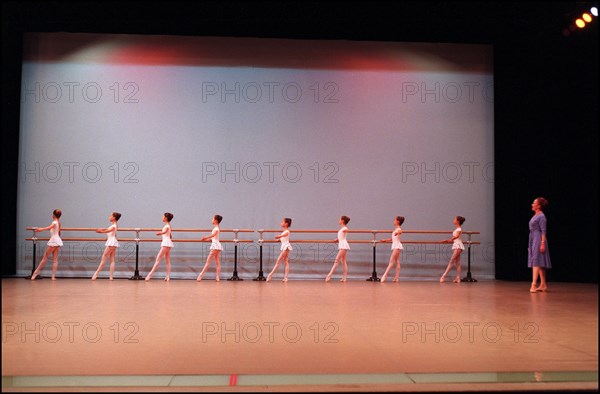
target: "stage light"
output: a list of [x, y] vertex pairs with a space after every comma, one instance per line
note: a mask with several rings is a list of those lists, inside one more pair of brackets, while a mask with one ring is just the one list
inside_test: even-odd
[[585, 13], [582, 15], [582, 19], [586, 22], [588, 23], [592, 21], [592, 17], [587, 13]]
[[598, 15], [598, 11], [597, 7], [592, 7], [590, 10], [590, 11], [592, 15], [597, 17]]
[[585, 27], [585, 22], [581, 19], [577, 19], [575, 22], [577, 26], [577, 27], [581, 28]]

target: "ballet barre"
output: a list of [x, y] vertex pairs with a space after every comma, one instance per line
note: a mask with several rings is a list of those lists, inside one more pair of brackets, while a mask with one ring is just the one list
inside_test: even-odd
[[[384, 233], [388, 234], [393, 230], [348, 230], [348, 233], [361, 234], [372, 234], [373, 238], [370, 240], [347, 240], [348, 243], [363, 244], [372, 244], [372, 256], [373, 270], [371, 276], [365, 280], [379, 283], [380, 279], [377, 275], [376, 266], [376, 245], [382, 243], [391, 243], [377, 240], [377, 234]], [[471, 245], [479, 245], [480, 241], [472, 241], [472, 236], [480, 234], [478, 231], [463, 231], [461, 235], [465, 235], [469, 238], [463, 244], [467, 245], [467, 273], [466, 277], [460, 280], [464, 282], [478, 282], [472, 277], [471, 270]], [[259, 234], [259, 275], [253, 280], [262, 281], [266, 280], [263, 273], [263, 262], [262, 243], [277, 243], [281, 241], [277, 240], [265, 240], [262, 233], [281, 233], [281, 229], [277, 230], [271, 229], [260, 229], [256, 230]], [[401, 234], [452, 234], [452, 231], [429, 230], [403, 230]], [[445, 244], [445, 241], [433, 240], [402, 240], [401, 244]], [[315, 239], [306, 239], [302, 240], [296, 240], [290, 241], [291, 244], [298, 243], [337, 243], [337, 240]], [[314, 230], [302, 229], [290, 231], [293, 233], [307, 233], [324, 234], [337, 233], [339, 230]]]
[[[266, 281], [263, 270], [263, 243], [277, 243], [281, 241], [274, 239], [264, 240], [263, 233], [281, 233], [282, 229], [261, 229], [257, 230], [245, 229], [224, 229], [219, 232], [228, 233], [234, 233], [234, 238], [230, 240], [220, 240], [224, 243], [234, 243], [234, 268], [230, 281], [243, 281], [238, 275], [237, 267], [238, 259], [238, 243], [254, 243], [254, 239], [238, 239], [238, 233], [260, 233], [257, 242], [259, 246], [259, 275], [252, 280], [259, 281]], [[138, 280], [143, 279], [139, 273], [139, 244], [145, 242], [162, 242], [161, 238], [142, 239], [139, 233], [146, 232], [158, 232], [163, 228], [119, 228], [118, 232], [135, 232], [135, 238], [121, 238], [118, 242], [134, 242], [136, 246], [135, 259], [135, 273], [129, 280]], [[383, 242], [377, 239], [377, 234], [389, 234], [392, 230], [347, 230], [352, 234], [372, 234], [372, 239], [347, 240], [351, 244], [371, 244], [373, 249], [373, 271], [367, 281], [379, 282], [381, 278], [377, 277], [376, 262], [376, 246]], [[479, 245], [479, 241], [472, 241], [472, 236], [481, 233], [477, 231], [464, 231], [461, 233], [469, 238], [464, 243], [467, 247], [468, 259], [467, 276], [460, 281], [467, 282], [478, 282], [471, 275], [471, 245]], [[33, 232], [33, 236], [25, 239], [33, 242], [32, 275], [35, 271], [37, 241], [47, 241], [50, 237], [36, 237], [35, 227], [27, 227], [26, 230]], [[403, 230], [402, 234], [452, 234], [452, 231], [425, 230]], [[171, 232], [206, 233], [212, 232], [211, 228], [174, 228]], [[61, 238], [65, 241], [100, 242], [105, 242], [107, 238], [71, 237]], [[443, 244], [448, 242], [436, 240], [402, 240], [402, 244]], [[335, 234], [339, 230], [318, 230], [302, 229], [292, 231], [292, 233]], [[322, 239], [300, 239], [290, 243], [336, 243], [338, 240]], [[62, 228], [60, 232], [85, 232], [96, 231], [96, 228], [74, 228]], [[211, 242], [211, 240], [189, 239], [174, 239], [173, 242], [192, 243]]]
[[[139, 280], [144, 279], [139, 273], [139, 244], [143, 242], [162, 242], [162, 239], [157, 238], [149, 239], [143, 239], [139, 236], [141, 232], [157, 232], [162, 230], [162, 228], [118, 228], [118, 232], [136, 232], [135, 238], [125, 238], [119, 239], [119, 242], [135, 242], [136, 251], [135, 252], [135, 268], [134, 275], [128, 279], [133, 280]], [[250, 243], [254, 240], [238, 239], [238, 233], [254, 233], [254, 230], [242, 229], [225, 229], [219, 231], [226, 233], [234, 233], [234, 239], [230, 240], [219, 240], [223, 243], [234, 243], [234, 269], [231, 277], [226, 280], [235, 281], [240, 281], [244, 279], [239, 278], [237, 270], [238, 254], [238, 243]], [[48, 241], [50, 237], [37, 237], [35, 230], [38, 227], [27, 227], [26, 230], [33, 232], [33, 236], [25, 239], [33, 242], [32, 265], [32, 274], [25, 279], [30, 279], [35, 270], [37, 241]], [[64, 241], [95, 242], [106, 242], [106, 238], [70, 237], [60, 238]], [[61, 228], [61, 232], [95, 232], [97, 228]], [[172, 232], [204, 232], [211, 233], [212, 229], [195, 228], [193, 229], [172, 229]], [[191, 243], [209, 243], [211, 240], [200, 241], [199, 239], [174, 239], [173, 242]], [[39, 274], [37, 278], [42, 279]]]
[[[237, 268], [238, 254], [238, 243], [252, 243], [252, 240], [242, 240], [238, 239], [238, 233], [254, 233], [254, 230], [244, 229], [225, 229], [219, 231], [224, 233], [233, 232], [234, 234], [234, 240], [225, 240], [219, 241], [225, 243], [234, 242], [234, 269], [231, 277], [226, 280], [231, 281], [242, 281], [238, 274]], [[212, 229], [196, 228], [172, 228], [170, 232], [212, 232]], [[143, 240], [138, 240], [136, 243], [136, 268], [134, 276], [129, 279], [136, 280], [144, 279], [139, 275], [138, 266], [138, 242]], [[139, 239], [139, 232], [154, 232], [161, 231], [163, 228], [136, 228], [134, 229], [137, 233], [137, 238]], [[173, 242], [212, 242], [210, 241], [189, 240], [184, 239], [180, 240], [173, 240]], [[148, 241], [155, 242], [163, 242], [159, 239], [148, 240]]]
[[[366, 280], [370, 281], [374, 280], [379, 281], [377, 277], [376, 268], [375, 243], [377, 242], [375, 238], [377, 233], [384, 231], [374, 230], [348, 230], [348, 233], [359, 234], [373, 234], [373, 240], [348, 240], [349, 243], [369, 243], [373, 244], [373, 272], [371, 277]], [[280, 233], [282, 230], [266, 229], [260, 229], [256, 231], [259, 233], [259, 237], [258, 244], [259, 242], [260, 255], [259, 259], [260, 263], [260, 267], [259, 276], [254, 280], [265, 280], [262, 270], [262, 243], [269, 243], [280, 242], [277, 240], [263, 240], [263, 233]], [[291, 233], [306, 233], [323, 234], [338, 233], [339, 230], [329, 230], [307, 229], [301, 229], [299, 230], [291, 230]], [[337, 240], [295, 240], [289, 243], [335, 243]], [[385, 232], [389, 232], [391, 230], [385, 230]]]

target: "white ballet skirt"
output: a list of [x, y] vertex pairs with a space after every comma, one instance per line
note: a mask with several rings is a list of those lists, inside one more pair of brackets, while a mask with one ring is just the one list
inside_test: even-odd
[[162, 232], [166, 231], [166, 233], [162, 235], [162, 240], [161, 247], [169, 247], [173, 249], [174, 245], [171, 238], [171, 229], [170, 225], [166, 225], [167, 226], [164, 226]]
[[59, 229], [60, 227], [58, 221], [52, 221], [52, 226], [50, 230], [50, 237], [48, 242], [47, 245], [51, 247], [59, 247], [63, 246], [63, 243], [59, 235]]
[[340, 250], [344, 249], [349, 251], [350, 247], [348, 242], [346, 239], [346, 233], [342, 231], [348, 228], [344, 227], [338, 231], [338, 249]]
[[289, 230], [285, 230], [285, 231], [281, 233], [281, 239], [280, 237], [281, 246], [280, 251], [289, 250], [292, 251], [293, 250], [291, 245], [289, 241], [289, 234], [290, 234]]
[[403, 250], [403, 246], [401, 242], [400, 243], [400, 239], [401, 231], [399, 227], [398, 229], [393, 232], [392, 235], [392, 243], [391, 250], [400, 249], [398, 250]]
[[109, 228], [110, 232], [107, 233], [107, 240], [105, 244], [105, 246], [118, 247], [119, 243], [116, 237], [117, 230], [117, 226], [112, 224]]
[[220, 231], [216, 226], [212, 231], [212, 236], [210, 250], [223, 250], [222, 246], [219, 240], [219, 235]]
[[[453, 242], [452, 250], [459, 249], [464, 250], [465, 248], [463, 243], [460, 237], [458, 238], [456, 238]], [[462, 228], [458, 227], [460, 228], [455, 229], [452, 234], [453, 236], [454, 237], [458, 235], [460, 231], [461, 232], [462, 232]]]

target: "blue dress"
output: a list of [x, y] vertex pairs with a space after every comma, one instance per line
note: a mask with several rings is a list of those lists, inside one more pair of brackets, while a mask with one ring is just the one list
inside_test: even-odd
[[529, 235], [528, 254], [528, 267], [540, 267], [550, 269], [551, 267], [551, 262], [549, 254], [548, 241], [546, 238], [545, 247], [545, 252], [540, 254], [540, 247], [542, 238], [542, 234], [546, 236], [546, 225], [547, 221], [544, 214], [541, 213], [533, 216], [529, 223], [529, 227], [530, 231]]

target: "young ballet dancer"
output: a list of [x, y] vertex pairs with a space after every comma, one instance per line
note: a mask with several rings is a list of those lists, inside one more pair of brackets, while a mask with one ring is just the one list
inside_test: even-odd
[[61, 230], [60, 219], [62, 213], [60, 209], [55, 209], [52, 214], [52, 222], [49, 226], [42, 228], [35, 228], [35, 232], [38, 232], [50, 230], [50, 237], [47, 243], [47, 248], [41, 261], [31, 277], [31, 280], [35, 280], [45, 265], [51, 254], [53, 256], [52, 275], [52, 280], [56, 280], [55, 276], [58, 265], [58, 256], [60, 247], [64, 245], [60, 237], [60, 228]]
[[118, 241], [116, 237], [118, 228], [117, 227], [117, 221], [121, 218], [121, 213], [118, 212], [114, 212], [110, 215], [109, 220], [112, 224], [106, 229], [100, 229], [100, 228], [95, 231], [98, 233], [107, 233], [107, 240], [105, 244], [105, 249], [98, 267], [91, 279], [96, 280], [99, 274], [105, 266], [105, 261], [108, 257], [110, 259], [109, 278], [112, 282], [115, 265], [115, 257], [116, 251], [119, 245]]
[[170, 254], [171, 250], [174, 246], [173, 241], [172, 243], [171, 227], [170, 223], [174, 217], [172, 213], [166, 212], [163, 217], [162, 221], [166, 223], [162, 230], [162, 231], [156, 233], [156, 235], [162, 235], [162, 239], [161, 248], [157, 256], [156, 261], [152, 269], [144, 280], [149, 281], [157, 269], [163, 257], [165, 258], [166, 264], [166, 274], [165, 281], [170, 281]]
[[456, 265], [456, 276], [453, 282], [457, 283], [461, 283], [460, 274], [461, 269], [460, 264], [460, 255], [464, 249], [464, 245], [461, 239], [462, 230], [461, 226], [464, 222], [465, 218], [460, 216], [456, 216], [453, 221], [456, 227], [452, 234], [452, 238], [442, 241], [448, 243], [453, 243], [452, 248], [453, 252], [452, 256], [444, 273], [440, 278], [440, 282], [444, 282], [447, 275], [454, 264]]
[[396, 216], [394, 223], [395, 228], [392, 234], [392, 238], [388, 239], [383, 239], [379, 242], [393, 242], [391, 247], [392, 253], [389, 262], [389, 264], [386, 270], [381, 279], [382, 284], [386, 279], [388, 274], [394, 265], [396, 266], [396, 271], [395, 276], [393, 281], [397, 283], [399, 279], [400, 267], [400, 254], [402, 249], [403, 251], [403, 246], [400, 241], [400, 237], [402, 233], [401, 225], [402, 225], [405, 219], [403, 216]]
[[212, 221], [214, 227], [210, 235], [202, 238], [200, 241], [205, 241], [211, 239], [210, 253], [207, 257], [205, 265], [201, 272], [197, 277], [197, 281], [201, 281], [203, 276], [208, 269], [209, 268], [210, 260], [214, 258], [216, 267], [216, 282], [220, 281], [220, 253], [223, 249], [219, 239], [220, 230], [219, 226], [222, 219], [222, 215], [214, 215]]
[[339, 263], [342, 262], [343, 270], [343, 274], [341, 282], [346, 282], [347, 272], [347, 267], [346, 258], [347, 250], [350, 250], [349, 244], [346, 239], [346, 237], [348, 230], [347, 225], [351, 219], [347, 216], [341, 216], [339, 223], [341, 227], [338, 232], [338, 236], [336, 240], [331, 242], [338, 242], [338, 250], [339, 250], [334, 263], [325, 281], [328, 282], [332, 279], [331, 278]]
[[289, 240], [290, 232], [289, 228], [291, 227], [292, 222], [292, 218], [284, 218], [281, 223], [281, 227], [285, 230], [279, 235], [274, 238], [280, 240], [281, 244], [280, 253], [275, 265], [272, 270], [268, 275], [266, 281], [269, 282], [272, 278], [273, 275], [278, 268], [282, 259], [285, 265], [283, 282], [288, 282], [289, 264], [289, 251], [293, 250]]

